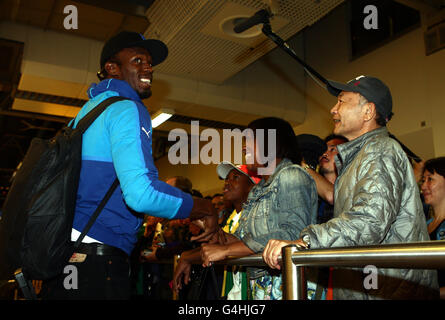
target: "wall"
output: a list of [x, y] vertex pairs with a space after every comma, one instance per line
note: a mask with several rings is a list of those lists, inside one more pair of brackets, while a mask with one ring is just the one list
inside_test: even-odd
[[[445, 67], [445, 49], [425, 57], [422, 28], [419, 28], [355, 60], [350, 61], [346, 5], [341, 5], [324, 18], [292, 39], [289, 44], [316, 70], [327, 78], [345, 82], [361, 74], [369, 74], [380, 78], [385, 81], [392, 91], [394, 117], [388, 125], [389, 130], [418, 155], [426, 159], [436, 156], [445, 155], [445, 119], [442, 112], [445, 99], [444, 81]], [[329, 111], [336, 100], [310, 78], [303, 79], [301, 66], [280, 49], [275, 49], [266, 56], [233, 77], [221, 86], [217, 86], [200, 83], [182, 83], [177, 79], [178, 87], [176, 92], [178, 99], [190, 87], [200, 86], [199, 93], [202, 99], [210, 95], [213, 103], [218, 100], [230, 103], [226, 93], [230, 93], [234, 99], [246, 96], [255, 104], [260, 105], [262, 100], [289, 101], [295, 98], [306, 110], [303, 124], [294, 127], [296, 133], [311, 133], [324, 137], [333, 129]], [[185, 175], [194, 182], [194, 186], [206, 195], [220, 191], [223, 185], [216, 175], [216, 165], [170, 165], [166, 157], [157, 162], [161, 179], [173, 175]], [[93, 57], [97, 56], [99, 42], [76, 39], [66, 50], [70, 51], [69, 59], [83, 60], [83, 65], [72, 65], [72, 69], [63, 69], [72, 71], [65, 80], [86, 81], [94, 77]], [[47, 55], [42, 51], [47, 39], [40, 34], [40, 46], [36, 43], [31, 47], [25, 48], [25, 60], [24, 70], [31, 74], [40, 73], [43, 67], [37, 64], [42, 62], [46, 68], [50, 59], [56, 61], [50, 70], [59, 78], [61, 73], [57, 68], [68, 68], [64, 61], [67, 56]], [[34, 30], [4, 24], [0, 31], [0, 36], [23, 41], [27, 41]], [[280, 106], [281, 113], [276, 115], [286, 118], [295, 113], [289, 111], [292, 104]], [[78, 46], [87, 47], [86, 57], [76, 51]], [[35, 46], [37, 59], [26, 59]], [[177, 81], [167, 76], [160, 76], [166, 82]], [[425, 121], [425, 127], [421, 126], [421, 121]]]
[[[394, 116], [388, 125], [389, 131], [411, 150], [423, 159], [427, 159], [445, 155], [445, 117], [444, 113], [445, 89], [445, 50], [439, 51], [429, 56], [425, 55], [422, 28], [418, 28], [383, 46], [361, 57], [351, 61], [349, 51], [349, 33], [347, 21], [347, 5], [341, 5], [324, 18], [314, 25], [300, 33], [297, 37], [302, 37], [304, 41], [304, 53], [305, 61], [326, 78], [345, 82], [362, 74], [375, 76], [382, 79], [391, 89], [393, 100], [393, 108]], [[330, 110], [336, 102], [336, 99], [307, 76], [305, 96], [307, 110], [304, 124], [294, 127], [296, 134], [309, 133], [324, 137], [332, 132], [332, 124]], [[302, 70], [301, 66], [294, 60], [289, 60], [282, 68], [288, 72], [292, 70]], [[195, 172], [188, 170], [192, 177], [200, 178], [199, 170]], [[420, 123], [425, 121], [425, 127]]]
[[[306, 100], [304, 95], [306, 82], [303, 71], [287, 54], [280, 50], [274, 50], [220, 85], [213, 84], [156, 73], [153, 88], [153, 96], [146, 103], [150, 110], [157, 109], [152, 106], [172, 107], [177, 110], [182, 106], [185, 114], [205, 118], [204, 112], [217, 109], [224, 113], [243, 112], [253, 119], [266, 116], [276, 116], [285, 118], [293, 124], [304, 123], [306, 112]], [[0, 25], [0, 37], [25, 42], [25, 48], [22, 67], [22, 76], [19, 89], [63, 96], [87, 99], [86, 90], [91, 82], [97, 82], [96, 74], [102, 42], [69, 34], [3, 21]], [[170, 176], [183, 175], [191, 179], [195, 187], [206, 195], [221, 192], [223, 183], [216, 175], [216, 164], [202, 165], [170, 165], [168, 158], [164, 157], [156, 162], [160, 178], [164, 180]], [[77, 114], [78, 108], [16, 99], [17, 109], [28, 111], [55, 113], [71, 117]], [[299, 55], [303, 55], [303, 37], [297, 36], [288, 42]], [[238, 123], [240, 119], [234, 119], [233, 123]], [[184, 127], [180, 123], [176, 127]], [[181, 114], [181, 108], [177, 112]]]

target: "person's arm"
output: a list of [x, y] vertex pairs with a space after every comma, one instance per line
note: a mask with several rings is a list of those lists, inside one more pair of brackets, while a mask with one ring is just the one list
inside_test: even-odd
[[182, 289], [182, 286], [183, 282], [186, 286], [190, 281], [190, 277], [191, 269], [192, 264], [180, 259], [177, 263], [173, 277], [172, 282], [172, 291], [178, 294], [181, 289]]
[[142, 261], [147, 262], [154, 262], [158, 261], [158, 259], [156, 255], [156, 252], [159, 247], [155, 246], [154, 245], [152, 252], [151, 252], [147, 255], [141, 254], [140, 258], [141, 258]]
[[224, 245], [218, 244], [204, 244], [201, 246], [202, 264], [205, 268], [206, 267], [210, 266], [213, 262], [227, 259], [229, 256], [238, 257], [248, 256], [255, 253], [240, 240]]
[[173, 276], [172, 285], [172, 290], [177, 293], [182, 289], [182, 284], [183, 282], [186, 286], [190, 280], [191, 264], [197, 264], [201, 263], [201, 252], [199, 247], [194, 249], [183, 251], [177, 263], [177, 265]]
[[[206, 244], [202, 244], [201, 247], [200, 247], [185, 251], [181, 254], [180, 260], [183, 260], [189, 263], [196, 264], [202, 263], [201, 249], [203, 246], [207, 246], [211, 244], [216, 245], [220, 245], [222, 246], [229, 245], [235, 242], [239, 242], [240, 240], [233, 235], [225, 232], [220, 229], [219, 229], [218, 233], [222, 233], [223, 235], [218, 236], [216, 239], [220, 241], [215, 241], [212, 243]], [[223, 239], [222, 241], [220, 240]]]
[[445, 299], [445, 287], [440, 287], [440, 299]]
[[[182, 289], [182, 284], [183, 282], [186, 286], [189, 282], [190, 278], [191, 264], [197, 264], [202, 263], [202, 249], [203, 248], [200, 247], [182, 252], [175, 270], [172, 283], [173, 283], [173, 291], [177, 293]], [[230, 243], [239, 242], [237, 238], [229, 234], [225, 234], [225, 240], [226, 245], [218, 244], [214, 245], [215, 247], [210, 247], [210, 245], [203, 244], [202, 247], [207, 246], [208, 250], [211, 248], [216, 248], [215, 246], [228, 247]], [[222, 230], [219, 231], [222, 232]], [[218, 238], [221, 239], [221, 237]]]
[[204, 232], [197, 236], [191, 238], [192, 241], [206, 241], [210, 240], [219, 229], [218, 219], [218, 215], [216, 209], [212, 206], [211, 200], [199, 198], [194, 198], [193, 206], [190, 215], [190, 220], [196, 220], [201, 219], [203, 223], [202, 224]]
[[193, 264], [200, 264], [201, 262], [201, 248], [199, 247], [193, 249], [182, 252], [179, 260], [185, 261], [185, 262]]
[[186, 218], [195, 219], [204, 218], [205, 232], [194, 239], [200, 241], [208, 240], [217, 229], [217, 214], [210, 201], [198, 198], [193, 199], [191, 195], [183, 192], [179, 189], [159, 180], [158, 175], [151, 152], [151, 136], [145, 132], [151, 132], [151, 122], [147, 111], [137, 107], [136, 103], [129, 101], [122, 101], [112, 105], [105, 114], [105, 126], [110, 140], [112, 161], [118, 178], [125, 202], [133, 210], [154, 216], [170, 219], [181, 219]]
[[[182, 283], [187, 285], [189, 282], [191, 267], [192, 264], [200, 264], [202, 261], [201, 247], [196, 248], [182, 252], [177, 265], [173, 278], [173, 291], [178, 292], [182, 289]], [[231, 234], [225, 233], [220, 228], [218, 232], [219, 236], [215, 234], [213, 243], [224, 244], [229, 244], [240, 240]]]
[[151, 136], [146, 133], [152, 131], [149, 115], [147, 111], [137, 106], [135, 102], [129, 101], [122, 101], [114, 104], [107, 109], [104, 117], [105, 125], [110, 141], [112, 162], [118, 178], [125, 202], [134, 211], [169, 219], [180, 219], [188, 217], [194, 205], [192, 196], [158, 179], [158, 172], [153, 161], [151, 146]]
[[334, 185], [329, 181], [317, 172], [311, 168], [309, 167], [304, 167], [307, 173], [311, 175], [311, 176], [314, 180], [316, 184], [317, 190], [318, 195], [327, 202], [332, 205], [334, 204]]

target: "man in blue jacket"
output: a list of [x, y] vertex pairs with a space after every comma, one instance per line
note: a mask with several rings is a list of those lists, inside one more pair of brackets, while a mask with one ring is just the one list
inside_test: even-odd
[[152, 129], [150, 116], [141, 99], [150, 98], [153, 72], [152, 67], [164, 61], [168, 54], [168, 50], [165, 44], [158, 40], [147, 40], [140, 34], [132, 32], [122, 32], [107, 41], [102, 50], [100, 61], [99, 83], [91, 85], [88, 91], [89, 101], [82, 107], [75, 120], [75, 125], [91, 110], [108, 97], [119, 96], [130, 99], [113, 103], [96, 119], [83, 136], [82, 151], [82, 163], [75, 214], [71, 238], [75, 242], [94, 211], [115, 179], [119, 179], [119, 185], [98, 217], [79, 248], [69, 261], [75, 268], [75, 273], [63, 275], [47, 284], [47, 297], [61, 299], [126, 299], [130, 297], [130, 286], [128, 258], [136, 242], [137, 232], [142, 222], [143, 214], [171, 219], [189, 218], [194, 219], [204, 218], [206, 229], [200, 240], [204, 240], [217, 228], [217, 215], [210, 201], [196, 198], [159, 180], [152, 154]]

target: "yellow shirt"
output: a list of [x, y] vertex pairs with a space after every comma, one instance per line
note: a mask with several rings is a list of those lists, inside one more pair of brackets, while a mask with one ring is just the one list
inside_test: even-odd
[[239, 225], [239, 220], [241, 216], [242, 212], [242, 209], [238, 214], [236, 210], [236, 208], [229, 217], [226, 222], [226, 224], [223, 228], [223, 231], [227, 233], [233, 234], [235, 232]]
[[[239, 220], [241, 216], [242, 212], [242, 210], [238, 213], [235, 209], [232, 213], [227, 220], [225, 225], [222, 230], [227, 233], [232, 234], [235, 232], [239, 225]], [[222, 292], [221, 296], [226, 296], [227, 294], [226, 290], [227, 272], [227, 266], [225, 266], [224, 269], [224, 276], [223, 281]], [[236, 270], [236, 266], [232, 266], [232, 270]], [[230, 289], [232, 288], [233, 284], [230, 284]]]

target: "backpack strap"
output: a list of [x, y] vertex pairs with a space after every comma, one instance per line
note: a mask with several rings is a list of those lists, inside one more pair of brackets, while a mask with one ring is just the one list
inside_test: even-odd
[[[76, 127], [75, 131], [80, 133], [83, 134], [88, 128], [105, 109], [112, 104], [116, 102], [126, 100], [130, 100], [130, 99], [119, 96], [114, 96], [104, 100], [86, 114], [78, 123]], [[70, 124], [74, 126], [74, 121]]]
[[[119, 96], [113, 96], [103, 101], [99, 104], [93, 109], [89, 112], [79, 121], [75, 131], [76, 132], [83, 134], [88, 128], [107, 107], [116, 102], [130, 99]], [[111, 186], [90, 218], [87, 224], [76, 241], [74, 245], [74, 249], [78, 248], [81, 242], [89, 231], [92, 226], [100, 213], [103, 209], [113, 193], [116, 189], [119, 184], [117, 177]]]
[[108, 201], [113, 193], [116, 189], [119, 184], [119, 182], [117, 178], [116, 178], [97, 208], [90, 218], [87, 224], [83, 230], [79, 237], [76, 241], [74, 245], [74, 249], [77, 249], [81, 243], [81, 242], [89, 231], [92, 226], [100, 213], [105, 206]]

